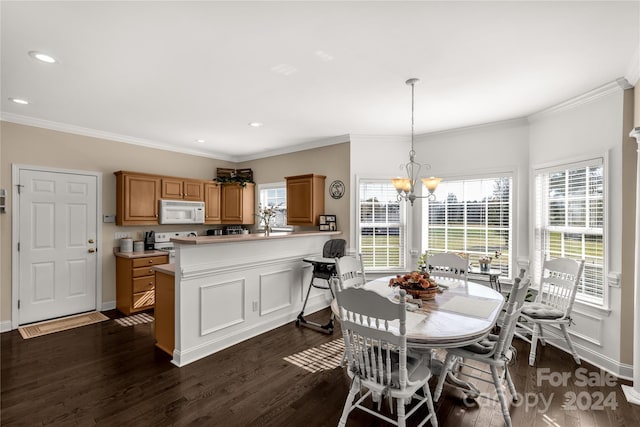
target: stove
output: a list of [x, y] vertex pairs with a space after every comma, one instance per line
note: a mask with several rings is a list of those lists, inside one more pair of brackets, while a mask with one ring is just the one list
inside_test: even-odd
[[180, 237], [193, 237], [197, 236], [197, 231], [180, 231], [178, 232], [155, 232], [155, 238], [154, 249], [168, 252], [169, 256], [169, 263], [172, 264], [175, 262], [175, 254], [174, 243], [170, 241], [171, 238]]

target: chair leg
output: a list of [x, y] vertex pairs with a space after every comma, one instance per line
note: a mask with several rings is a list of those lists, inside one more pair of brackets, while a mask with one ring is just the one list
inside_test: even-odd
[[447, 355], [438, 378], [438, 381], [434, 393], [433, 401], [438, 401], [442, 391], [444, 382], [446, 378], [448, 373], [451, 369], [455, 360], [455, 356], [451, 353], [447, 353]]
[[428, 381], [423, 387], [423, 391], [426, 399], [427, 399], [426, 403], [430, 414], [430, 422], [432, 426], [433, 427], [437, 427], [438, 425], [432, 397], [429, 386]]
[[496, 366], [490, 366], [495, 388], [496, 390], [501, 407], [506, 426], [508, 427], [512, 427], [510, 415], [504, 394], [502, 383]]
[[539, 324], [538, 322], [537, 326], [539, 333], [539, 334], [538, 338], [542, 346], [546, 346], [546, 341], [544, 338], [544, 334], [542, 324]]
[[397, 423], [398, 427], [404, 427], [406, 426], [405, 413], [405, 399], [399, 398], [395, 400], [397, 400]]
[[571, 339], [566, 328], [566, 324], [560, 324], [560, 327], [573, 357], [575, 361], [577, 364], [581, 364], [581, 361], [574, 347]]
[[359, 390], [359, 383], [356, 379], [352, 383], [348, 396], [345, 403], [341, 417], [338, 424], [339, 427], [345, 427], [348, 416], [352, 408], [353, 403]]
[[538, 329], [536, 324], [532, 329], [532, 334], [530, 348], [529, 361], [529, 365], [532, 366], [534, 365], [536, 356], [536, 350], [538, 338]]
[[509, 371], [508, 366], [505, 365], [504, 370], [506, 379], [512, 399], [513, 403], [518, 401], [518, 396]]

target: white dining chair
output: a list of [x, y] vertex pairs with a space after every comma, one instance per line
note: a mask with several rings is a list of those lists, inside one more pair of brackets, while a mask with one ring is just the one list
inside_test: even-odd
[[[348, 287], [341, 290], [334, 280], [333, 284], [339, 310], [348, 366], [347, 372], [352, 382], [338, 426], [345, 426], [350, 413], [357, 408], [397, 426], [405, 426], [407, 418], [414, 414], [425, 402], [430, 413], [418, 425], [423, 426], [428, 420], [435, 427], [437, 423], [431, 394], [428, 383], [431, 373], [421, 360], [407, 356], [405, 290], [400, 291], [399, 303], [360, 287]], [[396, 399], [396, 419], [391, 418], [382, 412], [382, 401], [388, 400], [390, 414], [394, 411], [393, 403]], [[418, 399], [417, 403], [407, 411], [405, 407], [414, 399]], [[416, 393], [422, 388], [422, 395]]]
[[466, 284], [468, 277], [469, 265], [469, 261], [468, 257], [464, 257], [455, 253], [438, 253], [436, 254], [430, 254], [427, 258], [426, 264], [430, 274], [432, 276], [447, 280], [463, 280]]
[[338, 280], [341, 290], [351, 287], [358, 287], [363, 286], [366, 282], [366, 278], [361, 254], [358, 258], [351, 256], [345, 256], [340, 258], [336, 258], [335, 261], [336, 276]]
[[[506, 380], [513, 402], [517, 401], [518, 395], [510, 375], [508, 365], [516, 352], [511, 344], [513, 339], [517, 319], [520, 314], [530, 283], [528, 278], [524, 279], [516, 278], [510, 299], [506, 306], [506, 311], [499, 335], [490, 335], [486, 338], [476, 343], [460, 348], [448, 349], [443, 368], [440, 373], [434, 394], [434, 401], [439, 400], [446, 377], [451, 374], [455, 365], [456, 377], [464, 376], [472, 379], [494, 384], [506, 426], [511, 427], [512, 423], [505, 395], [503, 382]], [[474, 371], [491, 375], [492, 381], [467, 372]], [[451, 385], [469, 394], [469, 389], [458, 387], [455, 383]], [[488, 366], [489, 371], [478, 366], [477, 361]], [[496, 400], [484, 394], [478, 394], [477, 397]], [[472, 365], [466, 362], [471, 360], [477, 362]]]
[[[584, 266], [584, 260], [578, 261], [567, 258], [544, 260], [538, 294], [534, 302], [524, 304], [520, 318], [517, 324], [516, 336], [530, 343], [529, 365], [533, 366], [535, 362], [537, 342], [546, 345], [545, 339], [564, 339], [576, 363], [581, 363], [567, 330], [567, 326], [572, 322], [571, 313]], [[543, 326], [558, 326], [562, 333], [562, 337], [555, 335], [544, 336]]]

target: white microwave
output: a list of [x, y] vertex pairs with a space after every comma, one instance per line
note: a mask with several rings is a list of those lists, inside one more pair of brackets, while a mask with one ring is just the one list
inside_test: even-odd
[[200, 202], [173, 200], [160, 200], [159, 203], [160, 224], [204, 224], [204, 202]]

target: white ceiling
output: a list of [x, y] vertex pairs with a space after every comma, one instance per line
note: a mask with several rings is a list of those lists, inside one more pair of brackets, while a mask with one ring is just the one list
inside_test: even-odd
[[[526, 116], [637, 72], [640, 8], [637, 1], [439, 2], [177, 2], [35, 2], [1, 1], [1, 79], [3, 120], [48, 127], [230, 160], [240, 161], [330, 141], [347, 134], [376, 135], [409, 135], [411, 91], [404, 81], [415, 76], [423, 81], [416, 87], [415, 126], [419, 134]], [[58, 64], [41, 64], [27, 54], [35, 49], [58, 58]], [[8, 100], [12, 97], [29, 99], [30, 105], [18, 105]], [[248, 127], [249, 122], [264, 122], [261, 128]]]

